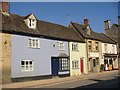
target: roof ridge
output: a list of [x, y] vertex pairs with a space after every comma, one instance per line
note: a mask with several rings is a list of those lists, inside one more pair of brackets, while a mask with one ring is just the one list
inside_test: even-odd
[[59, 24], [58, 24], [51, 22], [46, 21], [42, 20], [40, 20], [36, 19], [39, 21], [46, 22], [47, 23], [56, 25], [61, 26], [66, 28], [70, 28], [69, 27]]
[[85, 24], [81, 24], [76, 22], [70, 21], [73, 23], [80, 24], [78, 25], [83, 25]]
[[100, 33], [109, 39], [116, 43], [114, 40], [105, 34], [104, 33]]
[[[57, 24], [55, 23], [42, 20], [40, 20], [36, 18], [38, 22], [39, 21], [40, 21], [52, 24], [60, 26], [67, 28], [69, 28], [69, 27], [59, 24]], [[7, 12], [12, 15], [16, 15], [24, 18], [28, 16], [32, 14], [33, 14], [35, 13], [30, 13], [29, 15], [25, 16], [20, 15], [13, 13]]]

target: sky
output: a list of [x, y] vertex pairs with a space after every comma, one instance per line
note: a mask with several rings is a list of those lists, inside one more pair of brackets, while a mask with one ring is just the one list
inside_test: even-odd
[[10, 5], [10, 12], [13, 13], [23, 16], [25, 16], [31, 13], [34, 13], [37, 19], [49, 22], [60, 24], [66, 26], [68, 26], [70, 22], [71, 21], [76, 22], [82, 24], [83, 24], [83, 19], [88, 18], [90, 19], [90, 25], [93, 31], [101, 33], [104, 33], [105, 26], [104, 25], [104, 21], [110, 19], [111, 21], [111, 25], [114, 24], [118, 24], [118, 2], [11, 2]]

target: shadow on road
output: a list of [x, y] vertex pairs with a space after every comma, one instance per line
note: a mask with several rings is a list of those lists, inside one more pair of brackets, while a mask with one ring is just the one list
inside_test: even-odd
[[107, 80], [91, 79], [88, 80], [95, 81], [96, 81], [96, 83], [87, 85], [74, 88], [70, 89], [66, 89], [69, 90], [78, 89], [76, 90], [83, 88], [117, 88], [114, 90], [120, 89], [120, 77], [116, 76], [115, 75], [115, 79]]

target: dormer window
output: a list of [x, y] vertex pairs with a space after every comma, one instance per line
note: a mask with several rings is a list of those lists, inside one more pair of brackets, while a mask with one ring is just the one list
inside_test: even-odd
[[35, 16], [33, 15], [35, 14], [31, 14], [27, 16], [26, 16], [24, 20], [26, 24], [29, 28], [35, 29], [36, 27], [37, 20]]
[[88, 25], [86, 29], [87, 34], [91, 35], [90, 34], [90, 27]]
[[36, 27], [36, 23], [35, 19], [29, 19], [29, 28], [35, 28]]

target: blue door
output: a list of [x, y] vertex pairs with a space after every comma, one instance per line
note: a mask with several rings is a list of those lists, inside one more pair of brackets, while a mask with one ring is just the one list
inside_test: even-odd
[[52, 75], [54, 76], [58, 76], [59, 64], [59, 58], [55, 57], [52, 57], [51, 63], [52, 65]]

